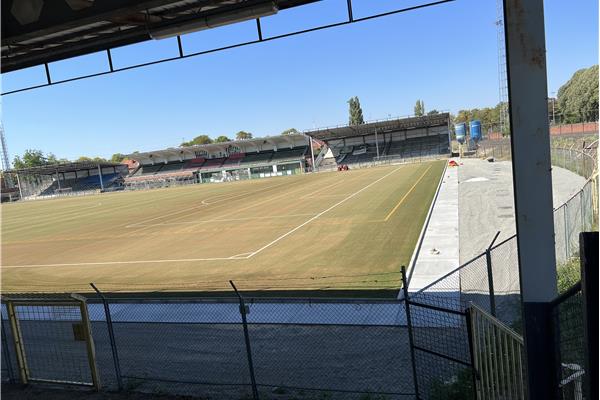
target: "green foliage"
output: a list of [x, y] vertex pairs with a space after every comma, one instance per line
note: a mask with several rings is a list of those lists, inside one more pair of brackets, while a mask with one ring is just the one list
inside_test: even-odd
[[458, 375], [452, 381], [446, 382], [437, 381], [433, 382], [430, 395], [430, 400], [474, 400], [473, 376], [470, 368], [465, 368], [458, 373]]
[[350, 98], [347, 102], [349, 105], [349, 125], [357, 125], [364, 124], [363, 112], [361, 107], [360, 102], [357, 96]]
[[285, 131], [281, 132], [281, 135], [285, 135], [296, 134], [300, 133], [297, 129], [293, 128], [289, 128], [291, 129], [283, 130]]
[[212, 139], [207, 135], [199, 135], [190, 141], [181, 143], [180, 147], [185, 147], [190, 146], [208, 144], [213, 143]]
[[215, 140], [214, 138], [214, 143], [220, 143], [233, 141], [231, 139], [226, 136], [222, 135], [220, 136], [218, 136]]
[[597, 119], [598, 115], [599, 97], [599, 78], [598, 80], [599, 68], [597, 64], [589, 68], [576, 71], [571, 78], [571, 79], [561, 86], [558, 92], [558, 106], [562, 115], [562, 123], [571, 123]]
[[573, 258], [563, 264], [558, 266], [557, 271], [557, 287], [559, 293], [563, 293], [575, 284], [580, 281], [581, 277], [580, 272], [580, 260], [577, 258]]
[[101, 157], [93, 157], [93, 158], [85, 156], [81, 156], [75, 161], [84, 162], [99, 162], [97, 163], [107, 162], [107, 160]]
[[435, 109], [432, 110], [428, 112], [427, 111], [427, 115], [434, 115], [439, 114], [439, 111]]
[[251, 133], [244, 131], [240, 131], [236, 133], [236, 138], [237, 140], [241, 140], [252, 139], [253, 136], [252, 133]]
[[13, 167], [16, 169], [28, 168], [33, 167], [48, 165], [65, 162], [69, 161], [65, 159], [57, 159], [55, 155], [51, 153], [44, 154], [41, 150], [29, 149], [24, 152], [23, 157], [15, 156], [13, 160]]
[[414, 115], [417, 116], [423, 116], [425, 113], [425, 108], [423, 100], [417, 100], [415, 105], [414, 108]]
[[110, 161], [112, 162], [119, 163], [123, 161], [127, 157], [123, 154], [119, 153], [116, 153], [112, 155]]

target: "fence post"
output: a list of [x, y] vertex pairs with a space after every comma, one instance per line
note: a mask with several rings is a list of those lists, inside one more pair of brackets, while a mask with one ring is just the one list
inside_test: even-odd
[[27, 364], [25, 350], [24, 351], [23, 343], [19, 321], [15, 311], [14, 304], [9, 300], [6, 304], [10, 323], [12, 336], [19, 368], [19, 372], [21, 383], [25, 385], [28, 384], [29, 374], [29, 370]]
[[239, 300], [240, 312], [242, 319], [243, 328], [245, 340], [248, 361], [253, 395], [253, 400], [259, 400], [259, 395], [258, 393], [253, 364], [251, 346], [247, 324], [247, 320], [246, 316], [247, 312], [245, 303], [243, 298], [232, 281], [230, 280], [230, 284], [234, 290]]
[[96, 286], [91, 282], [90, 285], [102, 299], [106, 319], [109, 338], [113, 359], [118, 388], [119, 392], [123, 390], [123, 386], [119, 359], [112, 321], [109, 305], [105, 297]]
[[5, 320], [0, 317], [0, 323], [2, 339], [1, 338], [2, 346], [2, 352], [3, 352], [7, 370], [9, 381], [9, 383], [13, 383], [15, 380], [14, 373], [12, 367], [12, 363], [10, 357], [10, 353], [8, 349], [8, 343], [6, 335], [5, 324]]
[[491, 250], [500, 233], [502, 233], [498, 230], [492, 241], [485, 251], [486, 257], [487, 274], [488, 278], [488, 284], [490, 300], [490, 311], [492, 316], [496, 317], [495, 291], [494, 290], [493, 274], [491, 256]]
[[402, 283], [404, 298], [406, 319], [407, 321], [407, 327], [409, 338], [409, 344], [411, 361], [413, 378], [415, 394], [416, 399], [420, 400], [418, 380], [414, 347], [414, 339], [413, 334], [409, 300], [408, 283], [406, 275], [406, 267], [402, 265], [401, 272]]
[[582, 290], [583, 304], [584, 344], [584, 367], [585, 373], [584, 390], [585, 398], [590, 399], [599, 398], [598, 387], [594, 382], [598, 375], [598, 314], [595, 310], [597, 303], [597, 293], [598, 271], [599, 260], [598, 259], [598, 243], [599, 237], [598, 232], [582, 232], [579, 236], [580, 250], [581, 286]]
[[479, 372], [476, 368], [474, 342], [475, 344], [473, 333], [473, 323], [472, 319], [473, 315], [471, 312], [471, 308], [467, 307], [465, 311], [466, 315], [465, 316], [466, 319], [467, 333], [469, 344], [470, 358], [472, 374], [473, 388], [473, 399], [479, 398], [478, 394], [479, 394], [477, 382], [480, 378], [479, 377]]
[[579, 193], [580, 202], [580, 206], [581, 226], [581, 231], [585, 231], [586, 230], [584, 212], [584, 208], [585, 210], [584, 203], [584, 196], [585, 184], [584, 186]]
[[570, 249], [570, 241], [568, 235], [569, 230], [568, 213], [568, 202], [566, 202], [563, 206], [564, 227], [564, 231], [565, 253], [566, 257], [565, 261], [568, 261], [570, 257], [571, 252]]

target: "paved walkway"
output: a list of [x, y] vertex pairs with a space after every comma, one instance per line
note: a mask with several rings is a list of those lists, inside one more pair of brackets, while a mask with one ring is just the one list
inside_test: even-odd
[[[439, 191], [437, 199], [433, 207], [429, 224], [424, 235], [422, 244], [415, 264], [410, 274], [409, 288], [411, 292], [415, 292], [433, 282], [459, 266], [459, 236], [458, 225], [459, 221], [458, 206], [458, 167], [447, 166]], [[449, 292], [458, 292], [458, 278], [455, 283], [451, 280], [445, 282], [445, 287], [439, 289]]]

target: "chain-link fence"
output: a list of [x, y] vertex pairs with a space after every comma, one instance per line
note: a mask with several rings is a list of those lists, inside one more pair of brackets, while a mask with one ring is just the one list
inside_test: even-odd
[[584, 342], [583, 305], [581, 284], [575, 286], [556, 301], [553, 310], [553, 319], [556, 357], [558, 369], [558, 379], [561, 398], [565, 400], [582, 400], [584, 383], [589, 377], [585, 374], [584, 357], [585, 346]]
[[[198, 394], [213, 398], [251, 398], [254, 389], [261, 398], [271, 398], [273, 393], [312, 398], [369, 398], [410, 399], [415, 398], [404, 303], [400, 300], [256, 299], [220, 298], [110, 298], [106, 300], [107, 312], [100, 298], [89, 296], [87, 301], [96, 353], [96, 360], [103, 387], [148, 392], [165, 392], [185, 395]], [[56, 358], [73, 360], [75, 340], [71, 331], [72, 321], [65, 320], [58, 314], [45, 312], [43, 321], [38, 318], [27, 319], [27, 339], [24, 344], [29, 365], [42, 365], [44, 373], [63, 374], [67, 371], [84, 371], [65, 364], [53, 363]], [[9, 363], [3, 362], [4, 367], [20, 368], [14, 354], [14, 338], [9, 334], [4, 336]], [[37, 315], [40, 309], [36, 306], [21, 306], [21, 313]], [[59, 345], [70, 351], [55, 346], [52, 339], [59, 335]], [[22, 296], [12, 295], [8, 302], [16, 302]], [[11, 380], [19, 380], [12, 372]]]

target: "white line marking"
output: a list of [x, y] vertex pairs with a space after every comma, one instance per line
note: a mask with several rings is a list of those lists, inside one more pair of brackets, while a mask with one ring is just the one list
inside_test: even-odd
[[174, 225], [181, 225], [196, 224], [212, 222], [233, 222], [255, 220], [271, 219], [284, 218], [299, 217], [314, 216], [316, 213], [304, 213], [302, 214], [278, 215], [271, 216], [251, 217], [234, 218], [224, 219], [215, 219], [191, 221], [175, 222], [168, 222], [153, 224], [136, 224], [136, 227], [163, 226]]
[[[139, 222], [131, 224], [126, 225], [125, 228], [139, 227], [147, 222], [148, 222], [163, 218], [173, 215], [179, 214], [215, 204], [223, 202], [218, 200], [208, 203], [206, 200], [217, 197], [221, 197], [229, 195], [225, 193], [213, 196], [207, 198], [201, 201], [200, 205], [176, 211], [169, 213], [163, 214], [159, 216], [143, 220]], [[260, 190], [244, 192], [236, 195], [232, 195], [226, 198], [228, 200], [245, 196], [248, 194], [250, 194], [278, 187], [284, 184], [279, 184], [277, 185], [272, 185]]]
[[74, 263], [41, 264], [17, 265], [2, 266], [1, 269], [47, 267], [60, 267], [83, 266], [106, 265], [138, 264], [155, 263], [165, 263], [186, 262], [209, 261], [218, 261], [242, 259], [246, 259], [248, 257], [236, 258], [236, 256], [232, 256], [230, 257], [198, 258], [184, 259], [169, 259], [147, 260], [123, 261], [92, 262]]
[[283, 239], [313, 221], [317, 219], [324, 214], [330, 211], [338, 206], [354, 197], [362, 192], [395, 172], [403, 167], [401, 166], [388, 173], [355, 192], [323, 211], [317, 214], [300, 225], [296, 227], [284, 234], [257, 250], [251, 253], [247, 258], [250, 258]]

